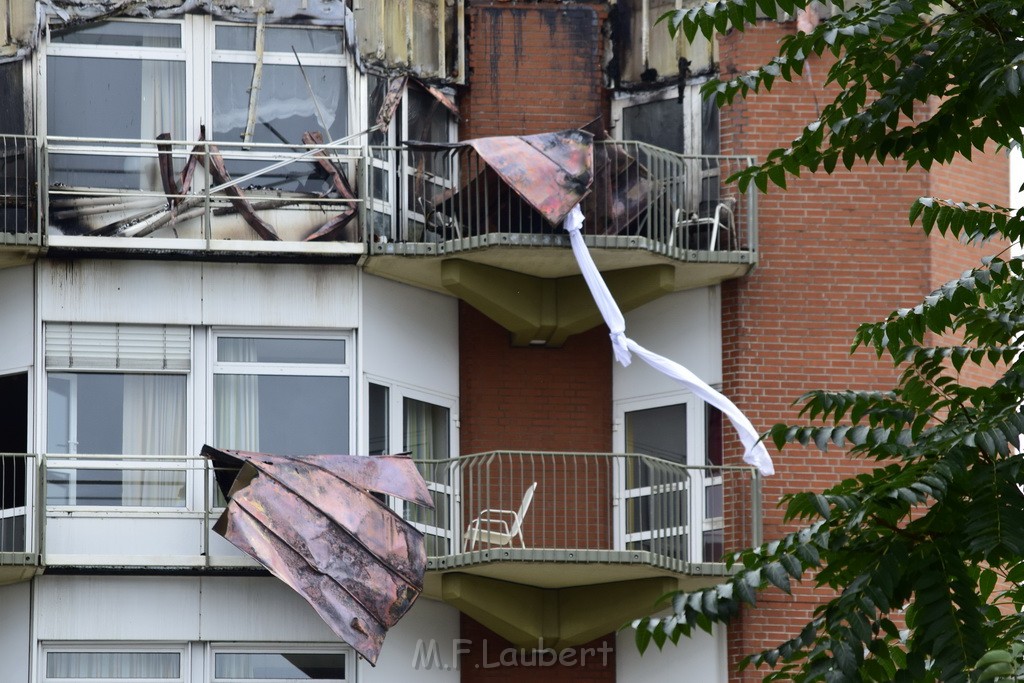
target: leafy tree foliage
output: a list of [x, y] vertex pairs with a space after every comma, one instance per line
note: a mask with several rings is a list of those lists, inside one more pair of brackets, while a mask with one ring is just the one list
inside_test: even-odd
[[[1024, 636], [1024, 459], [1019, 450], [1024, 427], [1024, 362], [1018, 342], [1024, 329], [1024, 260], [1007, 252], [989, 258], [911, 307], [859, 328], [852, 344], [890, 358], [901, 371], [896, 387], [889, 392], [815, 391], [802, 398], [804, 426], [775, 425], [769, 436], [780, 450], [789, 444], [847, 448], [849, 456], [876, 463], [875, 468], [823, 491], [790, 495], [784, 500], [786, 520], [802, 524], [798, 531], [732, 558], [739, 571], [719, 587], [671, 596], [671, 615], [635, 622], [637, 646], [661, 645], [735, 616], [743, 603], [755, 606], [759, 591], [771, 586], [789, 593], [798, 580], [836, 591], [793, 638], [747, 658], [743, 665], [770, 666], [766, 680], [824, 681], [958, 681], [1020, 678]], [[706, 85], [722, 105], [800, 76], [809, 58], [830, 52], [836, 59], [826, 78], [839, 92], [790, 146], [770, 153], [764, 163], [738, 175], [741, 186], [785, 186], [787, 176], [867, 162], [893, 161], [926, 169], [995, 145], [1016, 146], [1024, 123], [1024, 5], [1018, 0], [865, 0], [840, 7], [810, 31], [788, 36], [780, 44], [778, 56], [758, 69]], [[924, 197], [910, 207], [909, 221], [961, 240], [1022, 239], [1024, 217], [1004, 207]], [[688, 36], [740, 29], [762, 17], [773, 19], [807, 8], [807, 0], [719, 0], [664, 16], [672, 29]], [[974, 387], [961, 374], [970, 364], [992, 368], [997, 381]]]

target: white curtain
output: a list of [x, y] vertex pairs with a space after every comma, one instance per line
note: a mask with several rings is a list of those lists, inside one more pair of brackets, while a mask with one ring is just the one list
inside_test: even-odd
[[174, 679], [180, 677], [180, 653], [124, 652], [48, 652], [46, 660], [46, 679], [63, 679], [74, 678], [127, 680], [132, 679]]
[[[179, 375], [125, 374], [124, 379], [122, 453], [126, 456], [184, 455], [186, 450], [186, 377]], [[185, 502], [185, 473], [183, 469], [138, 469], [123, 471], [123, 504], [133, 506], [182, 506]]]
[[[163, 133], [170, 133], [173, 139], [185, 135], [185, 71], [183, 62], [144, 60], [142, 65], [140, 138], [150, 140]], [[143, 147], [153, 156], [129, 158], [127, 163], [134, 164], [140, 173], [140, 189], [151, 191], [162, 191], [162, 185], [157, 158], [154, 151], [148, 146]]]
[[[217, 374], [214, 378], [214, 438], [216, 447], [237, 450], [260, 451], [259, 429], [259, 375]], [[257, 358], [256, 339], [230, 339], [230, 344], [224, 344], [218, 352], [218, 361], [243, 362], [255, 362]]]

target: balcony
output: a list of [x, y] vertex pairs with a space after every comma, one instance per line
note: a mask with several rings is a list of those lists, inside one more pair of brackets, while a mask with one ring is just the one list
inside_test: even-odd
[[[306, 133], [301, 145], [58, 137], [0, 136], [0, 267], [24, 263], [46, 250], [97, 255], [169, 255], [188, 258], [249, 258], [361, 262], [368, 272], [461, 298], [512, 332], [514, 343], [559, 346], [566, 337], [597, 325], [601, 319], [578, 272], [565, 232], [538, 213], [519, 184], [523, 179], [570, 202], [580, 199], [586, 217], [583, 236], [623, 311], [670, 292], [714, 284], [746, 274], [757, 261], [757, 210], [755, 193], [742, 194], [721, 181], [753, 160], [747, 157], [685, 156], [637, 142], [576, 140], [583, 170], [577, 178], [523, 162], [514, 178], [470, 143], [442, 148], [360, 147], [342, 141], [324, 144], [316, 133]], [[530, 138], [498, 138], [526, 143]]]
[[37, 509], [32, 503], [36, 486], [36, 460], [34, 456], [22, 454], [0, 454], [0, 585], [27, 580], [39, 571], [39, 554]]
[[[751, 467], [688, 467], [646, 455], [494, 452], [446, 460], [417, 462], [435, 499], [435, 510], [393, 500], [393, 508], [424, 533], [428, 557], [424, 595], [444, 600], [511, 641], [528, 647], [541, 638], [553, 647], [566, 647], [589, 641], [646, 612], [667, 591], [713, 585], [726, 575], [723, 554], [760, 543], [760, 479]], [[220, 513], [208, 460], [182, 456], [115, 456], [51, 454], [39, 459], [22, 455], [0, 457], [3, 487], [0, 507], [0, 583], [27, 579], [44, 567], [258, 570], [257, 564], [211, 530]], [[510, 513], [521, 510], [525, 492], [535, 484], [533, 495], [512, 542], [503, 544], [482, 531], [503, 529], [475, 519], [489, 517], [513, 524]]]
[[[723, 554], [760, 543], [760, 479], [750, 467], [690, 467], [644, 455], [493, 452], [419, 465], [437, 504], [433, 511], [406, 505], [405, 516], [425, 533], [429, 558], [425, 594], [452, 604], [513, 642], [528, 644], [542, 637], [555, 648], [580, 644], [616, 628], [647, 610], [667, 591], [712, 586], [727, 574]], [[524, 494], [537, 483], [523, 516], [520, 534], [506, 544], [489, 544], [486, 529], [515, 533], [515, 516], [524, 506]]]
[[39, 254], [42, 246], [42, 221], [39, 209], [40, 193], [39, 168], [35, 138], [13, 135], [0, 135], [0, 268], [19, 265], [29, 262]]

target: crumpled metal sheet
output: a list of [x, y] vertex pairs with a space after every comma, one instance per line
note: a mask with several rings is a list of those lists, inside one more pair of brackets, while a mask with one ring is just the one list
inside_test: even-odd
[[593, 135], [583, 130], [567, 130], [526, 136], [503, 136], [480, 138], [444, 145], [431, 144], [411, 141], [406, 144], [415, 149], [442, 149], [462, 147], [471, 147], [492, 170], [520, 197], [553, 226], [559, 226], [571, 209], [588, 193], [593, 181], [592, 154]]
[[229, 503], [213, 529], [253, 558], [306, 599], [334, 632], [374, 665], [387, 631], [409, 610], [422, 590], [426, 559], [422, 534], [371, 494], [384, 493], [428, 507], [434, 507], [425, 483], [408, 456], [366, 456], [332, 455], [287, 456], [224, 450], [204, 446], [202, 454], [213, 461], [217, 482]]

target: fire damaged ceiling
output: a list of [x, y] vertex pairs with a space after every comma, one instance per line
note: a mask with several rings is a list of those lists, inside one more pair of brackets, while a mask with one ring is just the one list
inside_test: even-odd
[[387, 494], [427, 507], [434, 507], [426, 485], [409, 456], [362, 456], [340, 455], [287, 456], [224, 450], [204, 446], [202, 454], [212, 460], [219, 488], [228, 502], [214, 529], [305, 598], [332, 630], [372, 664], [376, 663], [386, 632], [408, 611], [422, 591], [426, 557], [422, 534], [373, 494]]

